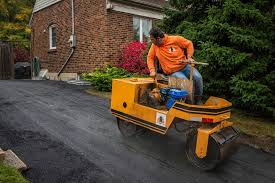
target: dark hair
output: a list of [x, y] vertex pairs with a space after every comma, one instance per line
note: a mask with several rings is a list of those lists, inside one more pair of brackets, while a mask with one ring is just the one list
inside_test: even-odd
[[160, 28], [154, 27], [156, 28], [152, 28], [149, 33], [149, 35], [153, 36], [155, 38], [159, 37], [162, 38], [164, 37], [164, 32], [159, 29]]

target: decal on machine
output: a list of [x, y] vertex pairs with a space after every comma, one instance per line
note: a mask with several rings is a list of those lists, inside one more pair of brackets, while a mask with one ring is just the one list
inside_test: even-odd
[[166, 115], [161, 113], [157, 113], [156, 116], [156, 125], [163, 126], [161, 127], [166, 127]]

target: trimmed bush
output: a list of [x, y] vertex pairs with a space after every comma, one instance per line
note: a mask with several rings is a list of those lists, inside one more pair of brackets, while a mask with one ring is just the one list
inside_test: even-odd
[[108, 65], [106, 67], [102, 68], [98, 68], [92, 73], [86, 73], [82, 74], [83, 79], [87, 81], [90, 81], [95, 88], [100, 91], [111, 91], [112, 87], [112, 79], [126, 78], [129, 77], [140, 77], [136, 74], [134, 74], [129, 72], [124, 69], [117, 67], [115, 67]]
[[14, 59], [14, 63], [21, 62], [29, 62], [30, 60], [30, 55], [28, 50], [24, 48], [14, 48], [14, 54], [15, 58]]

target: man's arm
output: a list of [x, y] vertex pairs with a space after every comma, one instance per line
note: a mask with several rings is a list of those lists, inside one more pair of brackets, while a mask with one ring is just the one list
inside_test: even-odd
[[194, 50], [193, 43], [189, 40], [185, 39], [184, 37], [178, 36], [177, 35], [176, 40], [178, 44], [182, 49], [185, 48], [187, 49], [187, 58], [192, 58], [193, 54], [194, 54]]
[[152, 44], [150, 49], [148, 53], [147, 60], [147, 64], [150, 72], [150, 76], [154, 76], [156, 75], [155, 70], [154, 60], [155, 56], [155, 49], [153, 44]]

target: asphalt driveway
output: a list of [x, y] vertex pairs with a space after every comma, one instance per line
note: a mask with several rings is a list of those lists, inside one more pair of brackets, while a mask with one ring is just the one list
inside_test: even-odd
[[275, 182], [275, 156], [246, 146], [241, 146], [237, 152], [213, 172], [203, 172], [192, 166], [187, 160], [184, 154], [184, 136], [172, 130], [165, 136], [150, 132], [131, 138], [122, 137], [116, 126], [115, 118], [110, 114], [108, 100], [89, 95], [84, 92], [85, 87], [72, 85], [63, 82], [51, 81], [10, 80], [12, 81], [0, 81], [0, 148], [5, 149], [11, 149], [31, 168], [23, 174], [27, 179], [35, 183], [77, 183], [104, 182], [149, 183], [206, 182], [216, 183], [223, 182]]

